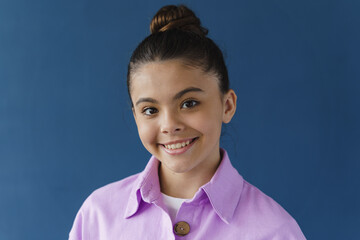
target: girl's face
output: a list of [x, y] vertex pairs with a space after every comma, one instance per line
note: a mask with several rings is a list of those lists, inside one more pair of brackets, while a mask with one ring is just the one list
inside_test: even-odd
[[163, 171], [170, 171], [174, 173], [196, 172], [214, 168], [220, 161], [219, 144], [222, 122], [228, 123], [235, 112], [236, 106], [236, 94], [231, 90], [225, 95], [220, 92], [217, 78], [204, 72], [200, 69], [186, 66], [179, 60], [169, 60], [165, 61], [148, 63], [140, 67], [133, 75], [131, 81], [131, 96], [133, 104], [133, 111], [140, 138], [145, 148], [162, 163], [161, 167]]

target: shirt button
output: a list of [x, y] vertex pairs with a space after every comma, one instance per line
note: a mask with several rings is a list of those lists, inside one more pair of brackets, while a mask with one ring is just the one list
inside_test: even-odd
[[187, 235], [190, 231], [190, 227], [188, 223], [184, 221], [181, 221], [177, 223], [174, 226], [174, 230], [175, 234], [179, 236], [183, 236]]

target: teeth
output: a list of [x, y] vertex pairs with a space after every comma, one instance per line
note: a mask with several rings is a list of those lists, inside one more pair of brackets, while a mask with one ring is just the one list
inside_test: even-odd
[[189, 139], [188, 141], [180, 143], [167, 145], [163, 145], [166, 147], [164, 148], [171, 149], [179, 149], [184, 147], [190, 144], [190, 143]]

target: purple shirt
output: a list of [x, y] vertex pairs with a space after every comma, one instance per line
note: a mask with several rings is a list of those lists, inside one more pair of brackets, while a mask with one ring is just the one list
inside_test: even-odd
[[[301, 240], [305, 238], [296, 222], [279, 204], [243, 179], [232, 165], [225, 150], [222, 149], [222, 160], [216, 172], [210, 181], [199, 189], [191, 200], [187, 200], [181, 205], [174, 223], [172, 223], [162, 199], [159, 182], [158, 173], [159, 162], [155, 157], [151, 157], [144, 171], [140, 173], [103, 187], [93, 192], [85, 201], [77, 214], [69, 236], [70, 240], [127, 240], [138, 239], [161, 240], [182, 239], [201, 240], [222, 239], [231, 240], [235, 239], [256, 240]], [[190, 227], [188, 234], [184, 236], [175, 235], [174, 224], [184, 220]]]

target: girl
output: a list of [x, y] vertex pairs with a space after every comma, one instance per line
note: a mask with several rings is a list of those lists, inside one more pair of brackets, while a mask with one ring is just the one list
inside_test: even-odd
[[69, 239], [76, 240], [149, 239], [153, 240], [188, 239], [227, 239], [252, 239], [301, 240], [305, 238], [295, 220], [280, 206], [272, 199], [244, 180], [232, 166], [226, 151], [220, 148], [220, 139], [222, 123], [229, 123], [235, 113], [237, 96], [229, 87], [228, 74], [221, 52], [215, 43], [207, 37], [207, 30], [200, 25], [200, 21], [191, 10], [182, 5], [162, 7], [151, 21], [151, 35], [142, 41], [133, 53], [128, 68], [127, 84], [133, 112], [140, 138], [144, 146], [152, 155], [144, 171], [96, 190], [86, 200], [79, 211], [74, 222]]

